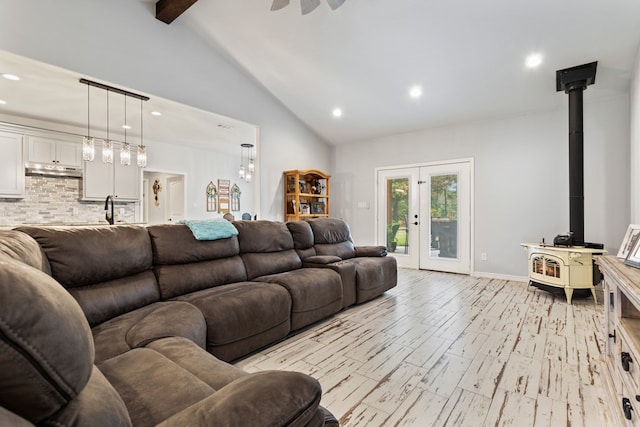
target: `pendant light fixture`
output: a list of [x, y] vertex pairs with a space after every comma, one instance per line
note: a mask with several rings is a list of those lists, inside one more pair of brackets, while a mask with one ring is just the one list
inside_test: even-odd
[[127, 129], [129, 128], [127, 124], [127, 98], [128, 97], [124, 96], [124, 127], [123, 125], [124, 131], [124, 141], [121, 145], [120, 154], [120, 161], [121, 165], [130, 166], [130, 145], [127, 141]]
[[120, 154], [120, 161], [122, 165], [130, 165], [131, 159], [131, 145], [127, 140], [127, 111], [127, 97], [135, 98], [140, 100], [140, 144], [137, 148], [137, 165], [140, 167], [146, 167], [147, 163], [147, 152], [143, 140], [143, 101], [148, 101], [149, 97], [100, 83], [81, 78], [79, 82], [87, 85], [87, 100], [88, 107], [87, 136], [83, 138], [83, 160], [88, 161], [93, 161], [95, 156], [95, 148], [94, 139], [91, 135], [90, 120], [90, 85], [107, 91], [106, 112], [106, 119], [107, 123], [106, 130], [107, 134], [103, 144], [102, 158], [105, 163], [113, 163], [113, 142], [110, 138], [109, 119], [110, 119], [109, 102], [109, 92], [114, 92], [124, 95], [125, 122], [124, 129], [125, 127], [124, 141], [121, 145]]
[[[239, 171], [239, 178], [245, 180], [247, 183], [251, 183], [255, 168], [255, 165], [253, 155], [253, 150], [254, 144], [247, 143], [243, 143], [241, 146], [241, 159]], [[247, 164], [245, 167], [245, 149], [246, 153]]]
[[107, 90], [106, 103], [106, 138], [103, 143], [102, 155], [102, 159], [104, 163], [113, 163], [113, 144], [109, 137], [109, 97], [111, 91]]
[[83, 160], [88, 161], [93, 161], [95, 156], [95, 152], [94, 139], [90, 135], [90, 87], [91, 86], [87, 85], [87, 135], [83, 139], [83, 147], [82, 151], [83, 155]]
[[143, 142], [143, 98], [140, 98], [140, 144], [137, 149], [137, 165], [142, 168], [146, 167], [147, 163], [147, 157], [146, 148]]

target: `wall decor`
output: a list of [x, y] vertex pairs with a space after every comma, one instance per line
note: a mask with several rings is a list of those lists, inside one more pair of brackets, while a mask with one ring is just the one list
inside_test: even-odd
[[229, 202], [230, 192], [230, 180], [222, 180], [218, 179], [218, 213], [228, 213], [230, 210]]
[[240, 199], [241, 193], [240, 189], [237, 184], [234, 183], [234, 184], [231, 189], [230, 193], [231, 199], [231, 210], [234, 211], [240, 211]]
[[209, 212], [215, 212], [217, 209], [217, 199], [218, 191], [216, 185], [211, 181], [207, 186], [206, 191], [206, 210]]
[[618, 252], [617, 257], [622, 258], [626, 258], [630, 251], [633, 243], [635, 239], [640, 233], [640, 224], [630, 224], [626, 232]]
[[325, 203], [323, 202], [318, 201], [314, 202], [312, 200], [311, 205], [311, 213], [314, 214], [325, 214], [326, 212]]
[[154, 195], [154, 205], [157, 206], [160, 204], [158, 194], [162, 189], [162, 185], [159, 179], [157, 177], [154, 181], [152, 188]]

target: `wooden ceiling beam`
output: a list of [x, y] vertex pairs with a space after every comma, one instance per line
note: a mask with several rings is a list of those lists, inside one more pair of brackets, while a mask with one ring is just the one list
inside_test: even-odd
[[198, 0], [160, 0], [156, 2], [156, 18], [161, 21], [169, 24], [178, 17]]

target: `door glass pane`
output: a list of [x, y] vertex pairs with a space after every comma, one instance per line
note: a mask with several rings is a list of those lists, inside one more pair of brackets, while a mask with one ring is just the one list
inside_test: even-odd
[[431, 241], [430, 256], [442, 258], [458, 258], [458, 252], [457, 226], [458, 216], [458, 196], [457, 192], [458, 182], [458, 174], [450, 175], [432, 175], [430, 184], [431, 192], [430, 198], [431, 202]]
[[409, 191], [409, 178], [394, 178], [392, 179], [387, 179], [387, 187], [386, 244], [388, 252], [393, 253], [399, 253], [408, 254], [408, 229], [407, 225], [408, 221]]

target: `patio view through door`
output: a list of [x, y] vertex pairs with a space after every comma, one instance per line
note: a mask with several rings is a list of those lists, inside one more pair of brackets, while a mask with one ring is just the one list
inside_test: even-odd
[[378, 242], [387, 246], [389, 254], [397, 258], [398, 266], [467, 274], [471, 272], [471, 160], [378, 170]]

